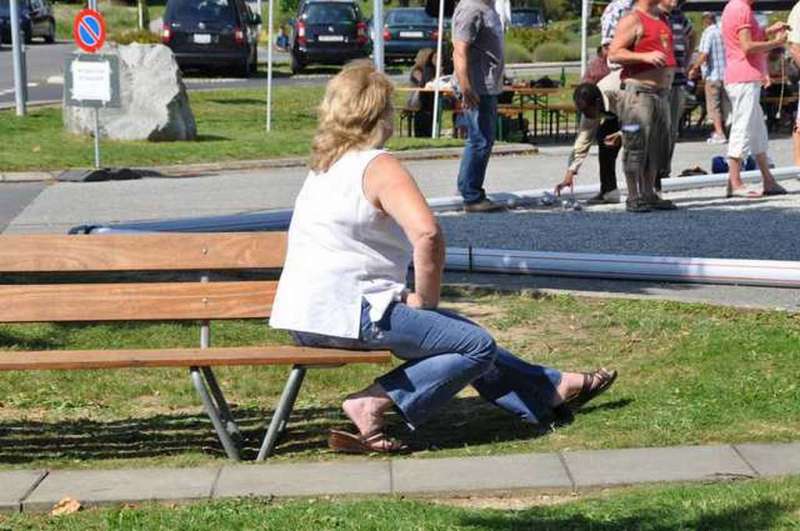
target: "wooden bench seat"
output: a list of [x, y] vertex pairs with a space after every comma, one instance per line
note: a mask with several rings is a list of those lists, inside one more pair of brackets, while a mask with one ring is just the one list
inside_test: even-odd
[[387, 361], [387, 353], [380, 351], [355, 351], [285, 346], [268, 347], [236, 347], [197, 349], [153, 349], [26, 351], [0, 351], [0, 371], [21, 370], [82, 370], [120, 368], [217, 366], [258, 365], [284, 365], [289, 364], [338, 366], [353, 363], [382, 363]]
[[[389, 351], [354, 351], [286, 346], [211, 347], [211, 321], [226, 319], [265, 319], [269, 316], [277, 285], [276, 280], [232, 280], [228, 277], [246, 271], [278, 271], [283, 265], [286, 249], [286, 233], [219, 233], [211, 234], [126, 234], [85, 236], [0, 235], [0, 323], [171, 321], [190, 321], [198, 323], [199, 343], [197, 348], [97, 350], [0, 351], [0, 371], [23, 370], [77, 370], [152, 367], [186, 367], [222, 445], [230, 459], [239, 459], [238, 426], [212, 371], [212, 367], [242, 365], [288, 365], [293, 366], [258, 454], [259, 461], [270, 454], [285, 427], [308, 368], [330, 368], [352, 363], [386, 363], [392, 358]], [[153, 274], [179, 275], [178, 281], [147, 280]], [[223, 281], [212, 281], [212, 276], [227, 275]]]

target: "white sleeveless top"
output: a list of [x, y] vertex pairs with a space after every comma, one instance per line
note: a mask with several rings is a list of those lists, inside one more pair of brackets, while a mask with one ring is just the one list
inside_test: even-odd
[[412, 247], [400, 226], [390, 217], [373, 206], [362, 192], [365, 167], [384, 150], [348, 151], [324, 173], [309, 173], [296, 201], [288, 235], [288, 251], [271, 313], [270, 327], [349, 338], [359, 337], [362, 298], [370, 303], [370, 317], [374, 323], [381, 319], [391, 302], [399, 299], [406, 286], [408, 268], [412, 258]]

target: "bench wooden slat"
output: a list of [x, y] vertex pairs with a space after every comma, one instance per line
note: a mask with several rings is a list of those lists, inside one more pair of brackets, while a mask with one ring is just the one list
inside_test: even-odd
[[286, 252], [286, 233], [281, 232], [263, 233], [161, 234], [107, 234], [78, 236], [74, 235], [0, 235], [0, 273], [53, 272], [220, 270], [271, 268], [280, 268], [283, 264]]
[[224, 319], [263, 318], [269, 316], [277, 285], [275, 281], [239, 281], [235, 282], [211, 282], [112, 284], [0, 285], [0, 323], [112, 321]]
[[119, 350], [23, 351], [0, 351], [0, 371], [18, 370], [91, 369], [153, 367], [174, 367], [296, 364], [305, 365], [327, 365], [361, 363], [384, 363], [390, 361], [391, 353], [387, 351], [355, 351], [287, 346], [263, 346], [259, 347], [233, 347], [229, 348], [142, 350], [133, 349]]

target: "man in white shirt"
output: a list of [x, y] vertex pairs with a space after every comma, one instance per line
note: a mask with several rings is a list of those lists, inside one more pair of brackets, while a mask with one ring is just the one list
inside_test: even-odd
[[[800, 2], [796, 3], [791, 11], [787, 22], [790, 27], [788, 36], [789, 50], [793, 60], [800, 68]], [[793, 149], [795, 165], [800, 165], [800, 100], [798, 103], [798, 111], [793, 132]]]

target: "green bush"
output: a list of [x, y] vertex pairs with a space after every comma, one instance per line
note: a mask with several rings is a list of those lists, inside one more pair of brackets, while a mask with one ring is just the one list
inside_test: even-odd
[[547, 20], [561, 20], [576, 15], [569, 0], [543, 0], [544, 14]]
[[550, 42], [561, 43], [565, 43], [569, 40], [567, 34], [562, 28], [552, 27], [543, 29], [523, 28], [517, 28], [511, 27], [506, 36], [506, 44], [516, 43], [520, 45], [530, 53], [534, 52], [539, 45]]
[[510, 42], [505, 44], [504, 54], [506, 64], [507, 63], [527, 63], [532, 61], [533, 55], [522, 45], [516, 42]]
[[535, 62], [553, 62], [572, 61], [580, 59], [580, 45], [570, 45], [554, 42], [548, 42], [537, 47], [533, 55]]
[[158, 44], [162, 42], [159, 35], [152, 33], [146, 30], [126, 30], [111, 35], [110, 40], [120, 45], [125, 45], [133, 43], [148, 44]]

